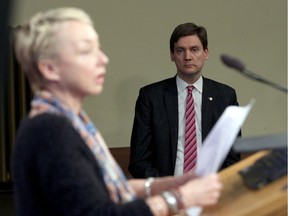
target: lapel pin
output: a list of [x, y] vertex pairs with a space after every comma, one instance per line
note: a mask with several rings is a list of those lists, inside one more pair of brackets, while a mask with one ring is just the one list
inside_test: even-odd
[[208, 98], [211, 102], [213, 99], [212, 97], [208, 97]]

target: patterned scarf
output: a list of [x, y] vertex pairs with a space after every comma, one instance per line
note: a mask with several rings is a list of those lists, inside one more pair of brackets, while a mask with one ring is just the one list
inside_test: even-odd
[[135, 193], [132, 189], [128, 184], [127, 180], [123, 172], [115, 161], [108, 148], [104, 140], [99, 132], [94, 125], [90, 120], [86, 113], [82, 110], [79, 115], [74, 112], [68, 107], [66, 106], [53, 96], [50, 92], [46, 91], [40, 91], [42, 92], [37, 92], [31, 104], [32, 108], [29, 114], [29, 117], [32, 118], [40, 114], [47, 113], [53, 113], [63, 115], [67, 117], [71, 122], [73, 126], [91, 150], [100, 166], [103, 177], [111, 198], [115, 203], [124, 203], [133, 200], [135, 197]]

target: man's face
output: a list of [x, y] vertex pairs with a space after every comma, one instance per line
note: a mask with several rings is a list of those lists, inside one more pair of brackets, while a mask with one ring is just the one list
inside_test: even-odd
[[208, 49], [204, 50], [200, 40], [199, 39], [197, 35], [188, 35], [190, 36], [181, 37], [178, 41], [178, 42], [174, 44], [174, 50], [171, 54], [171, 60], [174, 62], [177, 69], [177, 73], [179, 77], [188, 82], [188, 80], [196, 80], [200, 77], [202, 68], [203, 68], [205, 60], [208, 59]]

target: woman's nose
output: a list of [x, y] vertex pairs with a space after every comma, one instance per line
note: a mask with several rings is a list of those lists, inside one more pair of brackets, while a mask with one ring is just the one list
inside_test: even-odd
[[102, 50], [99, 55], [100, 58], [103, 64], [105, 64], [105, 65], [109, 63], [109, 59], [107, 55], [106, 55]]

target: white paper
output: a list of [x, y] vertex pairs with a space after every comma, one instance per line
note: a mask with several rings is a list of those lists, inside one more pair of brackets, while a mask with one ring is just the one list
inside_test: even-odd
[[[197, 163], [195, 173], [199, 176], [204, 176], [212, 173], [216, 173], [220, 167], [230, 150], [244, 122], [255, 102], [253, 98], [248, 105], [242, 107], [238, 106], [231, 106], [227, 107], [210, 132], [204, 141], [202, 148], [197, 157]], [[190, 216], [199, 216], [203, 208], [199, 207], [193, 207], [187, 210], [187, 214]]]
[[254, 104], [256, 100], [251, 100], [249, 104], [243, 107], [237, 106], [231, 106], [227, 107], [221, 116], [204, 141], [202, 148], [197, 157], [196, 175], [201, 176], [217, 172], [232, 146], [246, 118]]

